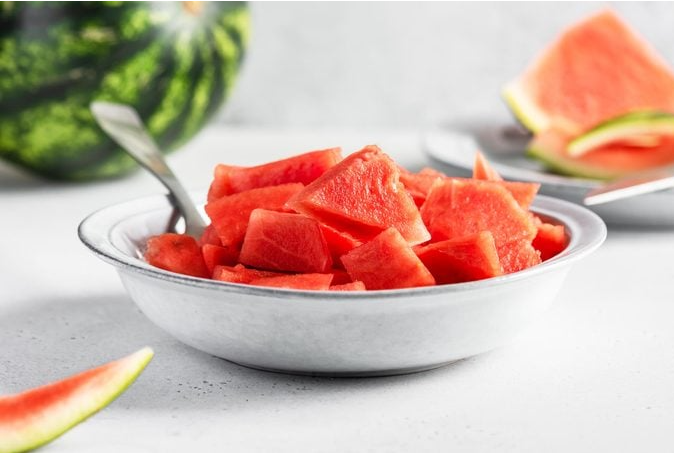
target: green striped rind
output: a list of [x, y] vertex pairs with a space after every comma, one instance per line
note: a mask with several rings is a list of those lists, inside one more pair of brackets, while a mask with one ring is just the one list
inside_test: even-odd
[[[135, 163], [104, 135], [87, 109], [92, 100], [105, 100], [130, 104], [135, 107], [164, 151], [170, 151], [188, 140], [212, 117], [231, 89], [247, 44], [249, 29], [249, 15], [244, 3], [238, 2], [206, 2], [198, 16], [190, 15], [180, 3], [166, 2], [153, 3], [132, 2], [17, 4], [0, 1], [0, 71], [0, 156], [48, 177], [75, 180], [115, 176], [136, 167]], [[16, 29], [8, 33], [8, 27], [18, 28], [24, 17], [39, 17], [46, 23], [37, 30]], [[30, 73], [22, 80], [21, 73]], [[44, 62], [35, 64], [34, 58]]]
[[0, 452], [22, 452], [32, 450], [53, 440], [105, 407], [113, 401], [131, 385], [145, 368], [152, 358], [154, 354], [151, 348], [147, 347], [104, 367], [114, 366], [90, 381], [86, 381], [69, 395], [43, 407], [38, 407], [25, 423], [6, 427], [0, 425]]
[[[639, 111], [626, 114], [601, 123], [587, 132], [569, 142], [567, 152], [570, 156], [577, 157], [601, 146], [618, 141], [631, 143], [635, 146], [649, 147], [659, 143], [658, 137], [662, 135], [674, 135], [674, 115], [665, 112], [647, 111]], [[649, 140], [655, 138], [655, 142]]]

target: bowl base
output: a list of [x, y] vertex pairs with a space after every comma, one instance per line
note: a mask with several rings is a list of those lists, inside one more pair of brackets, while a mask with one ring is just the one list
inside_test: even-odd
[[319, 371], [279, 369], [239, 362], [227, 359], [222, 359], [227, 361], [244, 367], [261, 371], [284, 374], [317, 377], [348, 378], [379, 377], [401, 375], [417, 373], [431, 370], [446, 366], [460, 361], [464, 359], [453, 360], [430, 365], [406, 368], [389, 369], [365, 371]]

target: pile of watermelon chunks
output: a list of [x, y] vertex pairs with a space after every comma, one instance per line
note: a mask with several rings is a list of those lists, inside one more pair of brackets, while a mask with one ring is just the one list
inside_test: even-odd
[[150, 237], [144, 256], [148, 263], [172, 272], [233, 283], [308, 290], [360, 291], [417, 287], [479, 280], [519, 271], [535, 265], [556, 255], [566, 247], [567, 239], [563, 225], [549, 224], [528, 210], [539, 188], [537, 183], [504, 181], [478, 152], [473, 178], [448, 177], [429, 167], [415, 174], [402, 168], [376, 146], [367, 146], [343, 159], [339, 148], [315, 151], [253, 167], [217, 165], [205, 209], [212, 222], [200, 238], [170, 233]]

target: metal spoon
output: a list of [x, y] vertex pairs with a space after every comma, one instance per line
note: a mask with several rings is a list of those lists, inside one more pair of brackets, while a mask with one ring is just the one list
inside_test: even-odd
[[663, 168], [635, 173], [600, 186], [588, 192], [583, 199], [585, 205], [597, 205], [639, 195], [667, 189], [674, 187], [674, 167]]
[[142, 166], [158, 179], [168, 190], [173, 203], [185, 221], [185, 232], [194, 237], [199, 238], [204, 230], [205, 224], [194, 203], [167, 164], [153, 139], [148, 133], [136, 110], [131, 106], [107, 102], [95, 101], [90, 106], [93, 116], [104, 131]]

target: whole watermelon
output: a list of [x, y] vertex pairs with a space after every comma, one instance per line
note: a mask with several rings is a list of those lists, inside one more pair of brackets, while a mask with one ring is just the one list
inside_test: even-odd
[[163, 151], [171, 150], [192, 137], [217, 110], [231, 89], [244, 52], [249, 30], [249, 14], [243, 2], [0, 2], [0, 156], [48, 178], [78, 180], [119, 175], [135, 167], [135, 163], [106, 136], [96, 124], [89, 110], [89, 104], [96, 99], [130, 104], [137, 109]]

